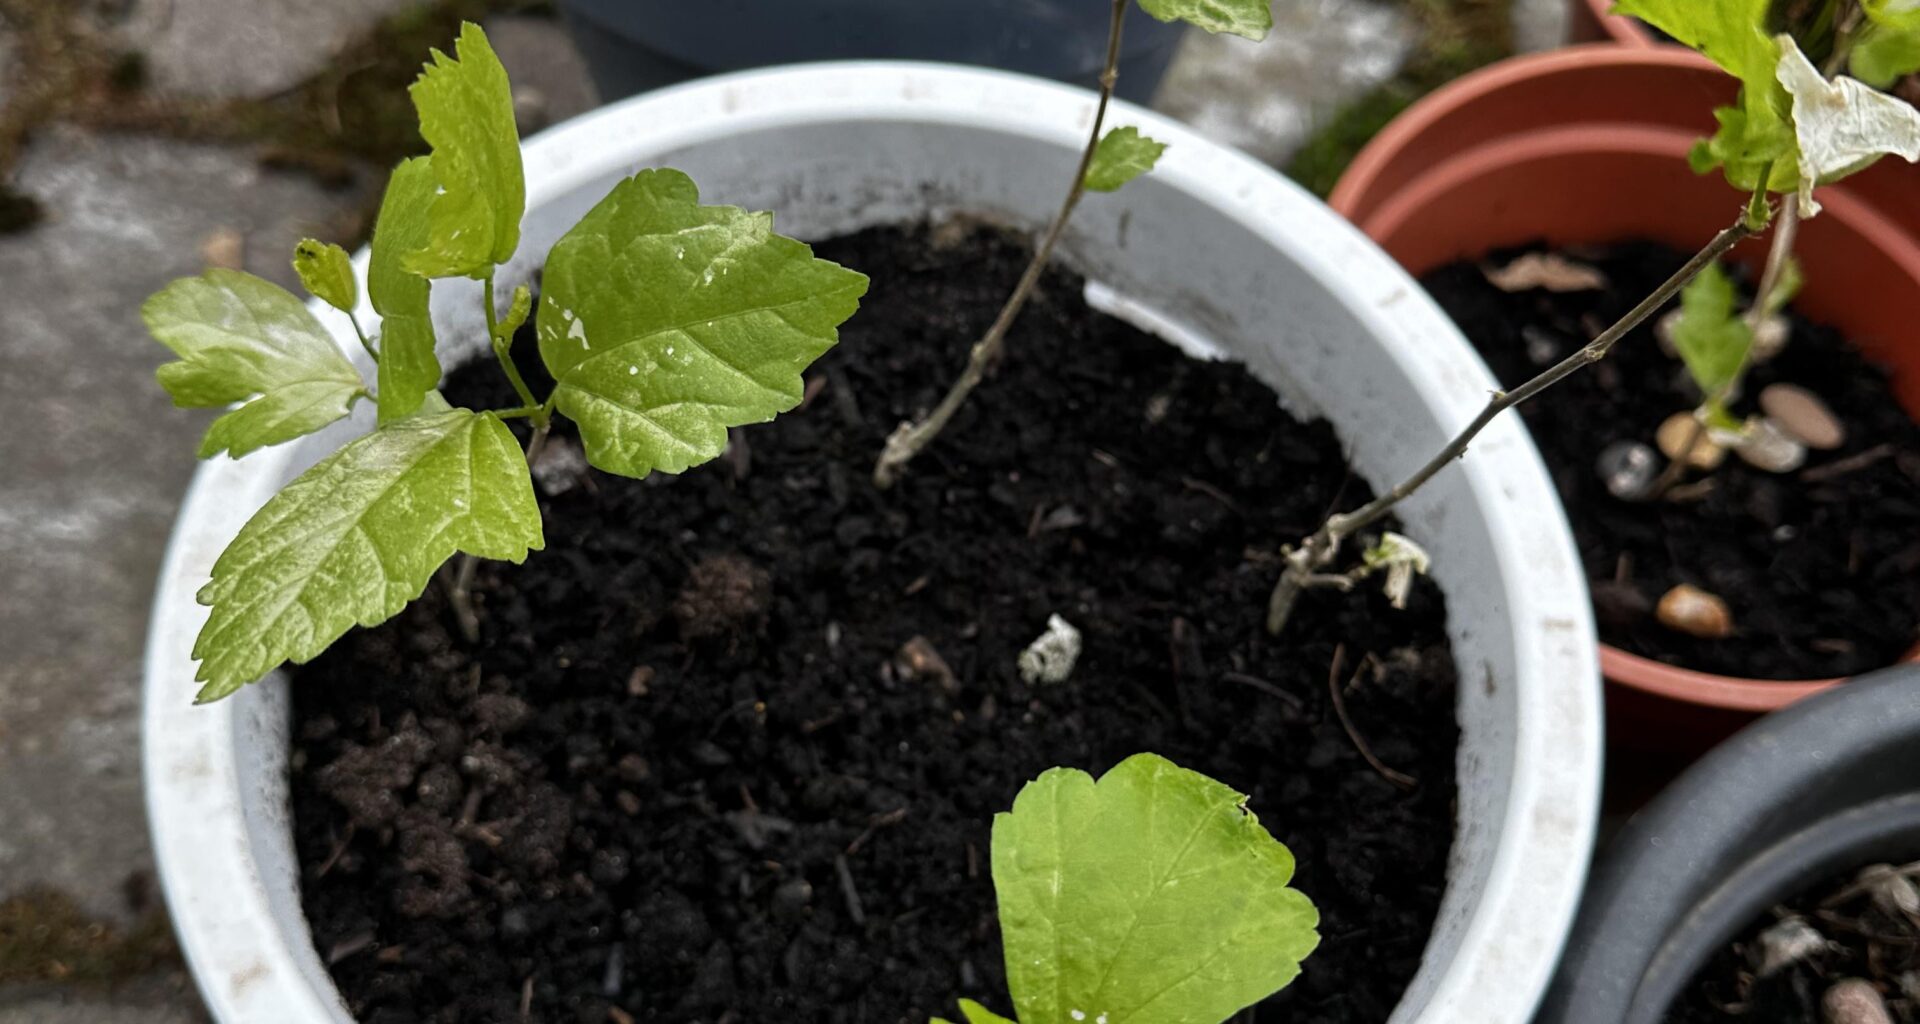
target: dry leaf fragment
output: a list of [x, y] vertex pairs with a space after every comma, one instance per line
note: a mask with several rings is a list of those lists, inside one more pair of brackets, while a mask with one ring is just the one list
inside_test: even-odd
[[1482, 271], [1489, 282], [1506, 292], [1542, 289], [1558, 293], [1601, 290], [1608, 286], [1608, 280], [1597, 268], [1551, 252], [1530, 252], [1511, 261], [1503, 267], [1483, 267]]

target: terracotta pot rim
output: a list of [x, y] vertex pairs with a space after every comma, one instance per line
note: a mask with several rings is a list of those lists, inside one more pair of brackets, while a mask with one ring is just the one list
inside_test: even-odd
[[[1392, 238], [1408, 219], [1468, 182], [1508, 166], [1571, 153], [1639, 155], [1678, 162], [1684, 158], [1699, 133], [1669, 125], [1597, 120], [1527, 129], [1474, 144], [1446, 156], [1395, 191], [1378, 198], [1355, 222], [1373, 238]], [[1437, 91], [1408, 111], [1370, 144], [1336, 188], [1331, 203], [1350, 217], [1357, 200], [1374, 189], [1373, 179], [1437, 121], [1492, 94], [1565, 69], [1603, 64], [1626, 68], [1696, 68], [1713, 66], [1694, 52], [1677, 47], [1629, 48], [1603, 42], [1501, 62]], [[1844, 682], [1845, 678], [1781, 680], [1750, 679], [1678, 667], [1602, 644], [1602, 675], [1616, 684], [1671, 701], [1711, 709], [1751, 712], [1768, 712]], [[1920, 282], [1920, 239], [1909, 238], [1867, 202], [1840, 185], [1819, 190], [1824, 216], [1839, 222]], [[1726, 215], [1731, 223], [1740, 201], [1729, 191]], [[1920, 660], [1919, 646], [1902, 661]]]
[[[1670, 127], [1611, 122], [1566, 125], [1523, 132], [1465, 149], [1439, 162], [1419, 178], [1385, 199], [1356, 224], [1371, 237], [1387, 237], [1397, 230], [1402, 222], [1462, 183], [1482, 176], [1498, 168], [1557, 154], [1585, 152], [1628, 153], [1681, 161], [1698, 134]], [[1743, 204], [1730, 191], [1728, 207], [1729, 225]]]
[[1765, 680], [1728, 676], [1675, 666], [1638, 655], [1608, 644], [1601, 644], [1602, 675], [1615, 683], [1671, 700], [1715, 708], [1755, 712], [1774, 711], [1810, 695], [1844, 683], [1846, 678], [1803, 680]]
[[1679, 46], [1626, 46], [1612, 42], [1593, 42], [1509, 58], [1469, 73], [1420, 99], [1392, 121], [1363, 148], [1337, 182], [1327, 201], [1336, 211], [1351, 218], [1357, 200], [1372, 190], [1374, 181], [1411, 140], [1429, 131], [1433, 123], [1492, 94], [1526, 81], [1568, 69], [1601, 66], [1718, 69], [1706, 57]]

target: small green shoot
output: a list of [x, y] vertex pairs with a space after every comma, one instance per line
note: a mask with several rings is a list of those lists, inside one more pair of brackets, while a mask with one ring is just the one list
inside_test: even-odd
[[[1290, 887], [1294, 858], [1246, 808], [1244, 794], [1153, 754], [1137, 754], [1095, 780], [1083, 771], [1055, 767], [1021, 789], [1011, 811], [995, 816], [991, 857], [1011, 1000], [1022, 1024], [1217, 1024], [1291, 983], [1318, 942], [1318, 912], [1305, 895]], [[1014, 1024], [977, 1003], [964, 999], [960, 1005], [967, 1024]]]
[[[379, 424], [297, 477], [250, 519], [220, 558], [197, 598], [211, 611], [194, 647], [203, 702], [226, 696], [286, 661], [305, 662], [354, 626], [382, 623], [414, 600], [453, 554], [519, 562], [545, 544], [526, 454], [503, 420], [527, 417], [537, 445], [557, 412], [575, 420], [590, 461], [606, 471], [632, 476], [680, 471], [718, 456], [729, 428], [768, 420], [800, 402], [802, 370], [832, 345], [866, 289], [866, 277], [813, 257], [807, 246], [774, 233], [771, 215], [702, 204], [691, 180], [671, 170], [644, 171], [625, 181], [556, 244], [548, 257], [537, 327], [542, 359], [558, 382], [552, 395], [534, 396], [513, 361], [511, 338], [533, 313], [531, 290], [517, 286], [502, 317], [494, 301], [494, 273], [516, 251], [526, 196], [506, 74], [477, 25], [462, 30], [454, 58], [437, 52], [411, 92], [433, 154], [397, 166], [381, 206], [368, 263], [366, 297], [380, 319], [378, 346], [359, 329], [357, 281], [345, 250], [308, 240], [296, 247], [293, 267], [309, 292], [350, 316], [377, 373], [371, 390], [307, 306], [283, 288], [247, 274], [219, 269], [172, 283], [148, 300], [142, 312], [152, 334], [181, 358], [160, 368], [159, 380], [180, 406], [242, 405], [215, 421], [200, 449], [203, 458], [225, 451], [234, 457], [303, 436], [346, 416], [356, 399], [374, 395]], [[500, 411], [452, 408], [436, 390], [440, 375], [430, 311], [432, 277], [470, 277], [483, 281], [490, 347], [523, 403]]]
[[1681, 314], [1673, 323], [1672, 340], [1689, 374], [1710, 404], [1717, 404], [1714, 396], [1723, 394], [1735, 384], [1746, 362], [1754, 340], [1754, 331], [1738, 310], [1733, 282], [1716, 262], [1704, 270], [1681, 292]]
[[305, 238], [296, 245], [292, 264], [304, 288], [312, 295], [338, 310], [352, 314], [358, 301], [358, 288], [350, 257], [342, 247]]

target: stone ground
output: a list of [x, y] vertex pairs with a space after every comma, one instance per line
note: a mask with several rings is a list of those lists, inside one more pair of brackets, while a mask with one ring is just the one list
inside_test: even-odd
[[[178, 501], [192, 473], [194, 444], [210, 415], [174, 411], [151, 377], [163, 354], [138, 323], [141, 299], [167, 281], [215, 262], [241, 266], [288, 283], [287, 252], [302, 235], [348, 238], [359, 224], [376, 176], [361, 172], [347, 186], [265, 166], [254, 146], [188, 142], [157, 133], [119, 134], [58, 124], [35, 133], [13, 172], [10, 184], [41, 202], [47, 216], [38, 226], [0, 238], [0, 279], [7, 317], [0, 347], [0, 407], [12, 413], [16, 435], [0, 449], [0, 626], [7, 658], [0, 665], [0, 982], [40, 979], [0, 989], [0, 1020], [13, 1024], [187, 1024], [205, 1017], [178, 964], [100, 985], [59, 986], [39, 976], [61, 971], [7, 923], [29, 892], [65, 893], [112, 936], [158, 911], [127, 892], [147, 888], [151, 867], [139, 781], [138, 718], [141, 655], [150, 590]], [[1177, 62], [1156, 105], [1278, 165], [1346, 103], [1394, 75], [1419, 36], [1405, 4], [1369, 0], [1282, 0], [1276, 37], [1263, 47], [1195, 34]], [[0, 111], [31, 73], [7, 17], [38, 4], [71, 5], [105, 21], [103, 34], [144, 52], [147, 90], [199, 100], [268, 97], [305, 81], [375, 22], [419, 0], [0, 0]], [[528, 14], [492, 18], [488, 28], [523, 92], [522, 117], [538, 125], [590, 106], [593, 95], [563, 31], [549, 18]], [[1520, 48], [1551, 46], [1561, 33], [1560, 0], [1518, 0], [1513, 23]]]

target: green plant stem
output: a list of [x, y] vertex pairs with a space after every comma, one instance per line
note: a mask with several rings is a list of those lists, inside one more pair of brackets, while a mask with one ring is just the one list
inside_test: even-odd
[[[470, 554], [462, 554], [448, 588], [448, 599], [460, 631], [468, 643], [477, 643], [480, 638], [479, 620], [471, 602], [471, 586], [477, 567], [478, 558]], [[536, 425], [525, 449], [525, 455], [530, 470], [543, 450], [549, 435], [551, 422]]]
[[546, 406], [535, 399], [513, 359], [510, 350], [512, 338], [505, 336], [500, 327], [495, 304], [495, 283], [491, 270], [483, 280], [484, 296], [483, 301], [490, 344], [493, 352], [522, 403], [522, 408], [527, 409], [540, 430], [544, 431], [549, 424], [550, 416]]
[[949, 423], [1001, 353], [1007, 334], [1040, 280], [1072, 214], [1086, 192], [1086, 178], [1101, 139], [1103, 126], [1116, 84], [1124, 20], [1130, 0], [1113, 0], [1105, 65], [1099, 79], [1100, 91], [1089, 139], [1079, 160], [1070, 190], [1019, 281], [985, 335], [972, 348], [967, 366], [942, 400], [923, 421], [902, 423], [890, 436], [876, 464], [873, 476], [874, 486], [883, 490], [890, 488], [907, 466]]
[[[520, 407], [494, 412], [499, 419], [530, 418], [534, 428], [525, 450], [529, 470], [544, 448], [551, 426], [552, 396], [544, 403], [536, 400], [512, 358], [510, 351], [511, 340], [501, 328], [496, 309], [494, 276], [490, 271], [483, 281], [483, 301], [490, 346], [522, 403]], [[470, 590], [478, 559], [471, 555], [462, 554], [448, 587], [448, 599], [463, 637], [470, 643], [477, 643], [480, 637], [479, 620], [472, 606]]]
[[1581, 369], [1603, 360], [1617, 343], [1680, 292], [1701, 271], [1753, 232], [1743, 208], [1739, 220], [1720, 232], [1655, 291], [1581, 349], [1512, 391], [1495, 391], [1479, 415], [1411, 476], [1358, 510], [1331, 515], [1316, 532], [1285, 551], [1286, 565], [1270, 596], [1267, 625], [1270, 634], [1283, 629], [1302, 590], [1318, 584], [1316, 577], [1334, 560], [1344, 539], [1377, 522], [1444, 468], [1465, 454], [1472, 440], [1501, 412], [1523, 403]]
[[374, 361], [377, 366], [380, 358], [379, 353], [369, 339], [357, 317], [353, 312], [348, 311], [349, 318], [358, 339], [363, 348]]
[[1824, 76], [1831, 78], [1844, 68], [1851, 51], [1859, 37], [1858, 29], [1865, 12], [1858, 4], [1849, 0], [1839, 0], [1845, 12], [1835, 17], [1833, 47], [1822, 69]]

